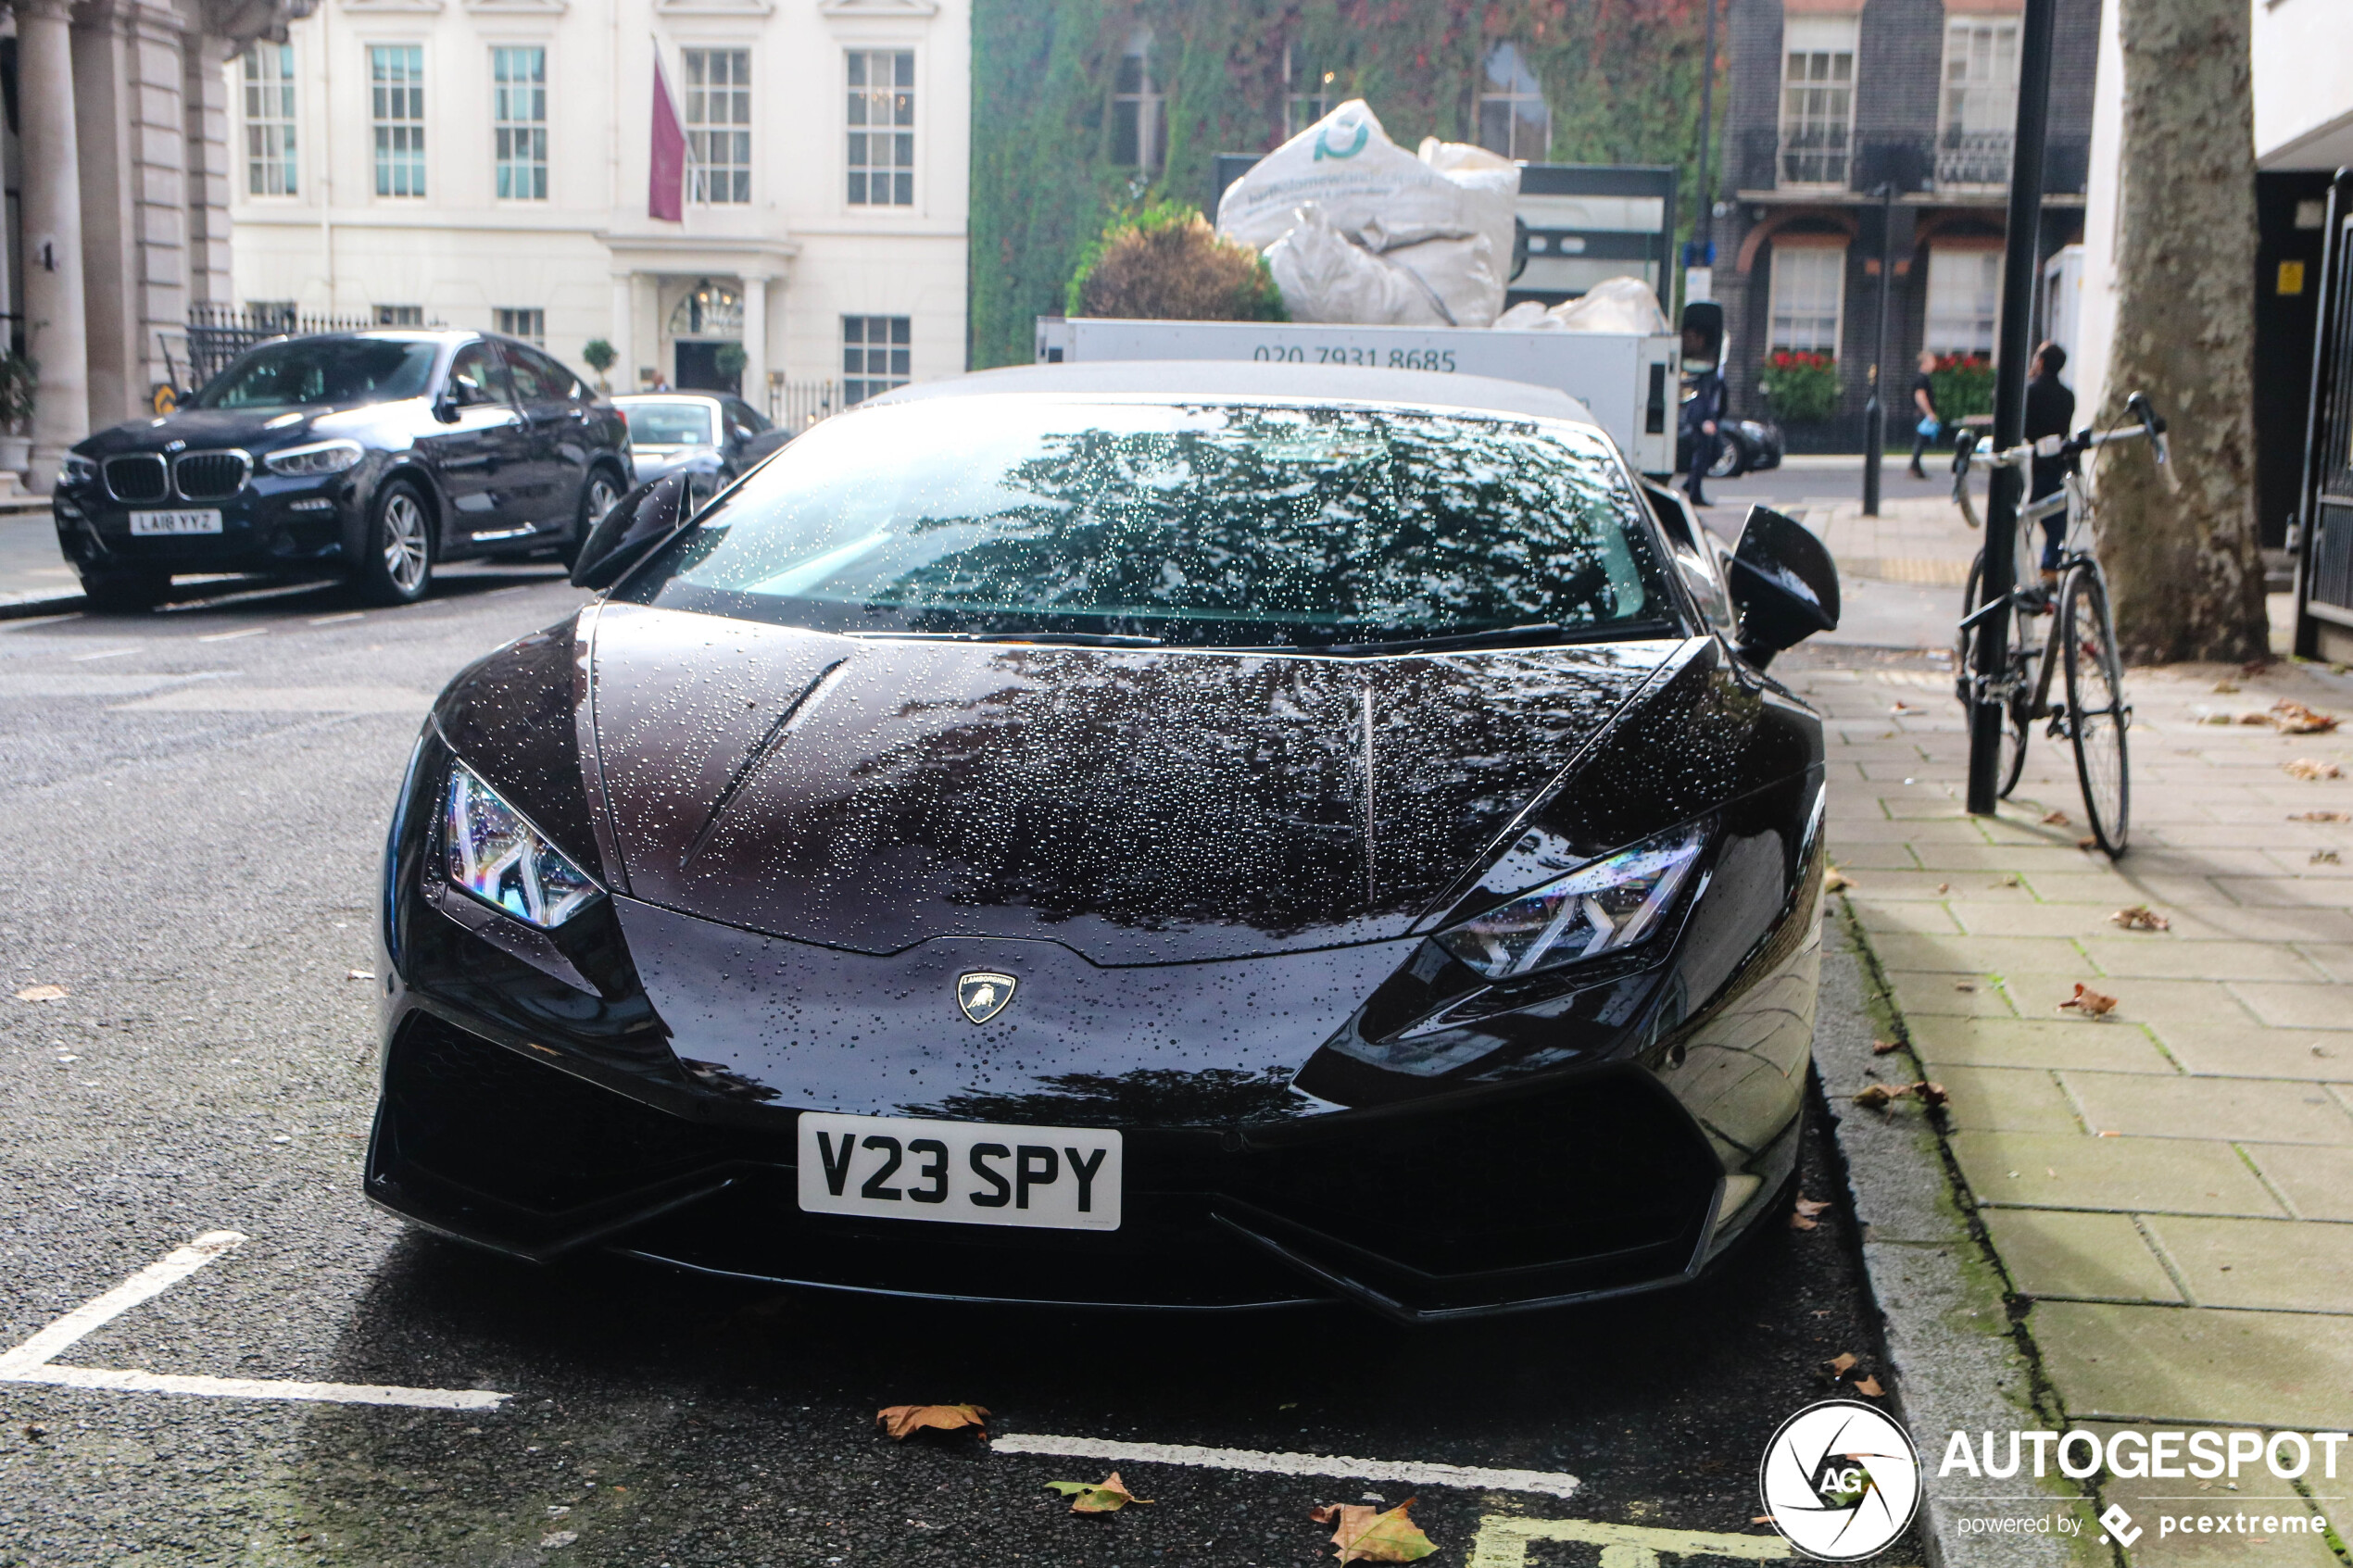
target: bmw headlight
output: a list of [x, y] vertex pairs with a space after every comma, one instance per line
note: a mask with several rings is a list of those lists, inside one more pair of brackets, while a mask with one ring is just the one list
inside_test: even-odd
[[538, 928], [554, 929], [602, 895], [602, 889], [541, 835], [529, 822], [464, 764], [453, 762], [445, 797], [444, 822], [448, 881], [473, 897]]
[[1704, 825], [1692, 822], [1587, 865], [1435, 935], [1435, 940], [1453, 956], [1487, 979], [1499, 980], [1605, 956], [1632, 947], [1657, 931], [1696, 868], [1706, 836]]
[[358, 441], [333, 440], [288, 448], [268, 455], [263, 460], [271, 472], [287, 477], [316, 477], [340, 473], [357, 465], [362, 458], [363, 451]]
[[90, 483], [95, 478], [97, 468], [94, 459], [69, 452], [62, 457], [60, 479], [68, 484], [81, 484]]

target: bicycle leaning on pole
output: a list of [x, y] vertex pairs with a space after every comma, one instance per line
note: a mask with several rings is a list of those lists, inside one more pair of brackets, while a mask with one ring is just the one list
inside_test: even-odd
[[[2018, 561], [2029, 561], [2035, 523], [2064, 509], [2066, 523], [2055, 591], [2038, 585], [2015, 587], [2005, 600], [1981, 604], [1985, 555], [1980, 550], [1968, 579], [1956, 644], [1957, 694], [1966, 709], [1978, 699], [1999, 701], [2007, 718], [1999, 794], [2007, 798], [2021, 776], [2031, 724], [2046, 719], [2048, 736], [2070, 740], [2090, 825], [2097, 844], [2111, 857], [2122, 854], [2128, 844], [2130, 799], [2127, 741], [2132, 711], [2126, 699], [2106, 581], [2091, 544], [2091, 499], [2071, 464], [2060, 491], [2020, 508]], [[2086, 429], [2070, 437], [2049, 436], [1977, 459], [1975, 433], [1963, 432], [1954, 457], [1955, 499], [1972, 527], [1981, 526], [1969, 490], [1972, 462], [2026, 470], [2032, 458], [2071, 458], [2112, 442], [2146, 438], [2169, 483], [2177, 485], [2165, 438], [2166, 425], [2145, 395], [2135, 392], [2127, 402], [2138, 423], [2106, 431]], [[1996, 676], [1974, 675], [1969, 656], [1971, 634], [2006, 601], [2010, 608], [2010, 646]], [[2041, 646], [2032, 646], [2025, 630], [2029, 616], [2051, 616]], [[2055, 671], [2065, 669], [2062, 702], [2050, 700]]]

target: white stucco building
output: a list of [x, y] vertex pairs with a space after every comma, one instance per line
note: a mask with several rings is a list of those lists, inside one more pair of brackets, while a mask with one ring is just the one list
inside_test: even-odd
[[[536, 340], [575, 366], [591, 338], [616, 345], [612, 386], [729, 384], [739, 345], [743, 395], [782, 412], [823, 382], [845, 403], [890, 383], [961, 371], [964, 365], [970, 0], [326, 0], [279, 45], [261, 44], [228, 65], [234, 121], [232, 212], [236, 297], [242, 304], [312, 315], [495, 328]], [[657, 59], [686, 144], [677, 221], [653, 217]]]

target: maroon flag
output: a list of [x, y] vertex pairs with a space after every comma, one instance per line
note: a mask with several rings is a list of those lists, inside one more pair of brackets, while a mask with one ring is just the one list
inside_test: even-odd
[[675, 222], [682, 220], [682, 187], [685, 171], [686, 142], [658, 55], [655, 58], [650, 140], [650, 174], [648, 214], [654, 219]]

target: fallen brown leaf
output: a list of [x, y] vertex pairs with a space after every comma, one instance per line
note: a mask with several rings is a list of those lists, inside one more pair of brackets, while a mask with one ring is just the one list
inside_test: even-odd
[[2081, 850], [2088, 850], [2096, 847], [2097, 841], [2095, 836], [2086, 836], [2079, 837], [2076, 841], [2076, 847]]
[[1795, 1215], [1806, 1219], [1809, 1223], [1831, 1206], [1827, 1200], [1813, 1200], [1801, 1196], [1795, 1200], [1794, 1207]]
[[1872, 1051], [1875, 1056], [1881, 1056], [1893, 1053], [1902, 1048], [1899, 1042], [1883, 1040], [1875, 1040], [1872, 1045]]
[[2342, 863], [2339, 851], [2333, 848], [2315, 850], [2309, 857], [2309, 863], [2334, 865]]
[[984, 1429], [988, 1413], [986, 1408], [971, 1404], [937, 1405], [909, 1404], [885, 1408], [877, 1412], [877, 1422], [893, 1439], [902, 1441], [915, 1432], [926, 1428], [951, 1431], [969, 1426]]
[[1956, 982], [1955, 990], [1961, 992], [1974, 992], [1977, 988], [1974, 983], [1969, 982]]
[[1932, 1109], [1944, 1106], [1949, 1101], [1949, 1095], [1943, 1085], [1934, 1082], [1923, 1080], [1909, 1085], [1910, 1090], [1927, 1106]]
[[1855, 1392], [1872, 1398], [1881, 1398], [1884, 1396], [1884, 1391], [1875, 1376], [1868, 1376], [1854, 1382], [1853, 1386]]
[[1949, 892], [1949, 884], [1945, 883], [1941, 883], [1937, 884], [1936, 891], [1941, 895]]
[[1909, 1093], [1908, 1087], [1893, 1087], [1874, 1084], [1867, 1086], [1853, 1097], [1854, 1103], [1866, 1109], [1881, 1110], [1895, 1099], [1906, 1097]]
[[2353, 821], [2353, 812], [2335, 810], [2314, 810], [2289, 815], [2286, 820], [2293, 822], [2340, 822]]
[[1768, 1514], [1752, 1517], [1751, 1523], [1758, 1524], [1774, 1524], [1774, 1516]]
[[1366, 1504], [1332, 1504], [1315, 1509], [1308, 1516], [1314, 1522], [1335, 1525], [1332, 1540], [1338, 1549], [1337, 1560], [1343, 1563], [1354, 1561], [1408, 1562], [1429, 1556], [1439, 1549], [1406, 1515], [1417, 1499], [1410, 1498], [1394, 1508], [1382, 1512]]
[[2108, 917], [2111, 922], [2128, 930], [2162, 931], [2170, 929], [2170, 919], [2156, 912], [2144, 903], [2116, 910]]
[[1797, 1231], [1810, 1231], [1818, 1228], [1818, 1222], [1800, 1213], [1793, 1212], [1787, 1218], [1788, 1228]]
[[2307, 781], [2336, 780], [2343, 777], [2342, 768], [2336, 762], [2308, 759], [2300, 759], [2283, 764], [2283, 771], [2295, 778]]
[[14, 994], [17, 1000], [28, 1002], [42, 1002], [64, 999], [69, 995], [68, 989], [61, 985], [47, 984], [36, 984], [22, 987]]
[[2118, 998], [2092, 990], [2081, 983], [2076, 983], [2073, 996], [2058, 1004], [2059, 1009], [2079, 1010], [2090, 1017], [2103, 1017], [2118, 1006]]
[[2238, 693], [2242, 688], [2235, 683], [2226, 679], [2217, 682], [2212, 689], [2216, 694], [2230, 695]]
[[2282, 697], [2259, 721], [2267, 721], [2283, 734], [2326, 733], [2336, 729], [2340, 721], [2335, 716], [2316, 710], [2301, 703]]
[[2043, 815], [2041, 822], [2046, 825], [2068, 825], [2070, 820], [2063, 810], [2054, 809]]
[[2244, 662], [2239, 672], [2244, 679], [2262, 675], [2274, 661], [2268, 654]]
[[1046, 1482], [1047, 1486], [1073, 1498], [1072, 1512], [1082, 1513], [1114, 1513], [1130, 1503], [1151, 1506], [1152, 1500], [1135, 1497], [1128, 1491], [1117, 1472], [1113, 1472], [1104, 1481], [1095, 1484], [1063, 1481]]
[[2267, 726], [2272, 721], [2269, 714], [2258, 711], [2251, 711], [2237, 715], [2235, 721], [2238, 725]]
[[1831, 866], [1826, 872], [1824, 884], [1824, 892], [1837, 892], [1846, 890], [1854, 885], [1851, 880], [1836, 868]]
[[1843, 1352], [1825, 1363], [1825, 1370], [1833, 1377], [1842, 1377], [1858, 1363], [1858, 1358], [1851, 1352]]

